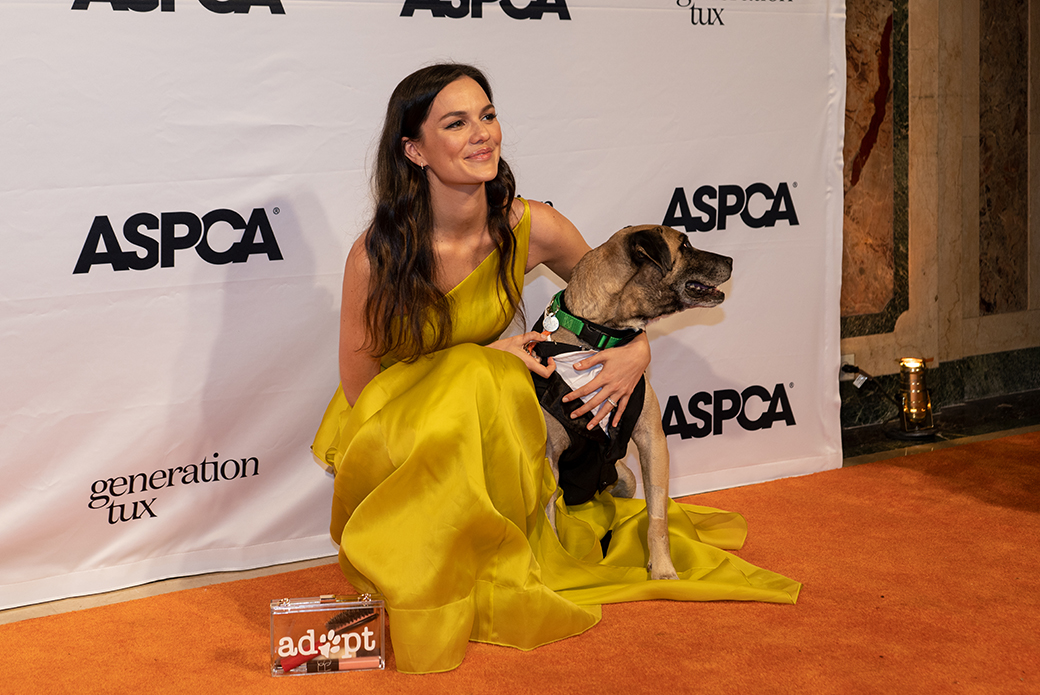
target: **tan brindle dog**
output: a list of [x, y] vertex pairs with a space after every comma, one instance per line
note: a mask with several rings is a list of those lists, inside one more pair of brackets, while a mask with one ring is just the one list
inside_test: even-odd
[[[575, 267], [560, 304], [554, 299], [543, 318], [543, 328], [552, 332], [551, 341], [598, 349], [607, 343], [593, 344], [593, 333], [568, 329], [585, 324], [609, 331], [643, 330], [650, 321], [691, 308], [717, 306], [726, 296], [716, 288], [730, 277], [733, 259], [693, 248], [685, 234], [666, 226], [646, 225], [621, 229], [602, 245], [588, 252]], [[671, 559], [666, 510], [669, 482], [669, 455], [658, 401], [647, 381], [646, 394], [631, 436], [637, 447], [649, 517], [648, 537], [650, 578], [654, 579], [678, 579]], [[547, 425], [546, 455], [552, 465], [554, 476], [560, 480], [559, 457], [571, 444], [571, 436], [558, 419], [543, 408]], [[636, 478], [620, 458], [615, 465], [619, 480], [607, 490], [617, 497], [630, 497], [635, 493]], [[555, 531], [555, 504], [561, 492], [558, 488], [546, 510]]]

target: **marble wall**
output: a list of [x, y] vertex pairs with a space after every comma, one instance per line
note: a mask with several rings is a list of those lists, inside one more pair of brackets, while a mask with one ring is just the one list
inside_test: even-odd
[[857, 316], [881, 313], [893, 298], [895, 273], [893, 227], [894, 178], [893, 167], [893, 52], [892, 47], [893, 9], [891, 0], [848, 0], [846, 7], [847, 96], [845, 113], [844, 168], [844, 241], [842, 268], [841, 316]]
[[[1040, 387], [1040, 252], [1040, 176], [1029, 179], [1028, 170], [1040, 171], [1040, 108], [1028, 97], [1040, 88], [1040, 51], [1028, 52], [1028, 45], [1040, 46], [1040, 3], [1031, 11], [1029, 0], [847, 0], [849, 75], [846, 156], [847, 205], [841, 352], [885, 384], [892, 385], [900, 356], [918, 356], [929, 360], [928, 380], [936, 406]], [[890, 57], [892, 134], [891, 177], [891, 251], [877, 252], [883, 232], [877, 221], [883, 179], [871, 176], [867, 193], [862, 172], [854, 187], [851, 176], [880, 103], [876, 98], [882, 80], [871, 81], [867, 74], [884, 63], [888, 8], [892, 16]], [[868, 394], [842, 383], [842, 422], [846, 426], [879, 422], [895, 414], [882, 397]], [[878, 155], [876, 142], [860, 172]], [[891, 294], [882, 311], [880, 296]]]
[[1026, 310], [1028, 303], [1028, 156], [1027, 125], [1028, 103], [1028, 0], [981, 0], [979, 44], [979, 228], [980, 316]]
[[848, 0], [846, 7], [847, 85], [844, 155], [845, 211], [841, 303], [842, 337], [878, 334], [892, 331], [899, 316], [907, 310], [908, 276], [908, 77], [907, 0]]

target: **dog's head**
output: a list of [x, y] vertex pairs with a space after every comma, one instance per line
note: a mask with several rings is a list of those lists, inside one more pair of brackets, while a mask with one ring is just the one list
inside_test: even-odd
[[687, 235], [669, 227], [660, 225], [641, 225], [622, 229], [601, 246], [589, 252], [575, 268], [567, 293], [568, 305], [591, 320], [616, 328], [643, 327], [652, 320], [695, 307], [715, 307], [725, 299], [724, 293], [717, 288], [731, 276], [732, 258], [696, 249], [690, 243]]
[[669, 227], [657, 225], [643, 225], [622, 230], [630, 258], [637, 269], [634, 280], [655, 297], [654, 306], [660, 306], [663, 313], [656, 313], [652, 318], [696, 307], [712, 307], [721, 303], [726, 297], [717, 287], [730, 278], [732, 267], [732, 258], [696, 249], [690, 243], [687, 235]]

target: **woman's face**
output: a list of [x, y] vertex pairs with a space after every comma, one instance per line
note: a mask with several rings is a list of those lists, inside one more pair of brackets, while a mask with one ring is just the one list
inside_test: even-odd
[[437, 182], [449, 186], [469, 186], [490, 181], [497, 175], [500, 154], [501, 130], [494, 107], [479, 84], [470, 77], [462, 77], [445, 86], [432, 103], [428, 116], [421, 126], [421, 136], [419, 140], [404, 139], [405, 154], [418, 166], [429, 166], [427, 173], [431, 183]]

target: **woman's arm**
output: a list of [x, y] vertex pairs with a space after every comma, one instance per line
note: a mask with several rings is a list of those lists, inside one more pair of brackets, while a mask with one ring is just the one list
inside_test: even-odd
[[[594, 409], [609, 399], [617, 405], [602, 408], [589, 424], [589, 429], [596, 427], [601, 420], [613, 412], [615, 425], [619, 424], [629, 398], [650, 362], [650, 350], [645, 332], [625, 346], [604, 350], [576, 364], [576, 369], [587, 369], [597, 364], [603, 364], [601, 371], [587, 384], [562, 397], [565, 403], [599, 390], [589, 401], [576, 410], [572, 416], [576, 418]], [[575, 226], [565, 217], [550, 206], [531, 201], [531, 238], [527, 271], [542, 263], [565, 281], [569, 281], [572, 269], [590, 248]]]
[[575, 265], [591, 248], [574, 225], [564, 216], [548, 205], [535, 201], [529, 201], [531, 212], [531, 225], [530, 244], [526, 271], [530, 271], [542, 263], [565, 281], [569, 281], [571, 272]]
[[353, 406], [364, 387], [380, 372], [379, 360], [364, 348], [368, 337], [364, 314], [367, 299], [370, 269], [363, 236], [353, 244], [346, 261], [343, 282], [340, 324], [339, 349], [339, 369], [342, 388], [347, 401]]

